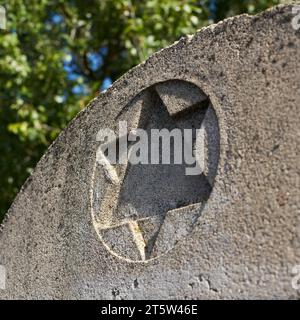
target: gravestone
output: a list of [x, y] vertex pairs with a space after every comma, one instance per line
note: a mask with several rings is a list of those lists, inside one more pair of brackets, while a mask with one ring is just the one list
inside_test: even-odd
[[[131, 70], [91, 102], [65, 129], [44, 155], [14, 201], [4, 221], [0, 235], [0, 262], [2, 273], [0, 299], [88, 299], [143, 299], [286, 298], [299, 298], [300, 294], [293, 284], [293, 268], [300, 264], [299, 167], [300, 41], [300, 32], [292, 27], [293, 5], [277, 6], [257, 16], [238, 16], [208, 27], [151, 56], [148, 60]], [[196, 165], [186, 163], [133, 163], [130, 157], [136, 154], [137, 144], [132, 141], [143, 131], [148, 137], [153, 129], [181, 132], [191, 128], [192, 138], [189, 147], [194, 150]], [[128, 125], [123, 133], [108, 141], [101, 138], [99, 132], [107, 129], [114, 133], [118, 132], [122, 123]], [[108, 150], [113, 145], [118, 152], [118, 161], [114, 163]], [[151, 139], [149, 157], [154, 156]], [[200, 140], [201, 149], [194, 148]], [[201, 169], [197, 175], [193, 173], [196, 168]]]

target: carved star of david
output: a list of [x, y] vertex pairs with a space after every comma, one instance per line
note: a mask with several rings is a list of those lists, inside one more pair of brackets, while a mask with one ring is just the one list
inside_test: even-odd
[[[127, 162], [127, 165], [109, 165], [101, 168], [107, 178], [108, 184], [97, 217], [96, 229], [102, 241], [110, 252], [129, 261], [146, 261], [156, 257], [166, 252], [183, 237], [187, 235], [200, 214], [204, 204], [210, 196], [213, 180], [210, 170], [203, 168], [202, 174], [191, 176], [185, 174], [186, 164], [179, 165], [175, 164], [139, 164], [133, 165]], [[139, 98], [137, 107], [129, 108], [128, 112], [137, 112], [139, 118], [138, 122], [132, 125], [133, 129], [137, 127], [149, 131], [154, 128], [159, 129], [165, 128], [171, 130], [175, 128], [196, 130], [204, 126], [206, 122], [217, 121], [212, 115], [212, 109], [208, 98], [194, 86], [181, 82], [159, 84], [149, 90]]]

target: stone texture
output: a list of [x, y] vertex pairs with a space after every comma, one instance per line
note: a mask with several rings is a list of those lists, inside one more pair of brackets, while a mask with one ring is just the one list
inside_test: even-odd
[[[254, 17], [243, 15], [206, 28], [153, 55], [146, 62], [131, 70], [81, 112], [59, 136], [39, 162], [34, 172], [22, 188], [9, 211], [0, 235], [0, 264], [6, 268], [6, 290], [0, 290], [0, 299], [47, 299], [106, 299], [240, 298], [300, 298], [300, 293], [292, 288], [292, 268], [300, 262], [299, 154], [300, 56], [300, 33], [292, 28], [292, 6], [280, 6]], [[207, 163], [201, 178], [192, 178], [199, 191], [190, 180], [182, 184], [182, 174], [165, 184], [158, 178], [160, 173], [150, 174], [154, 168], [141, 169], [126, 165], [97, 167], [96, 156], [99, 143], [96, 139], [99, 129], [108, 127], [116, 131], [118, 119], [131, 120], [131, 127], [148, 129], [157, 126], [160, 121], [170, 127], [186, 128], [193, 125], [206, 128], [204, 132]], [[149, 176], [161, 183], [160, 191], [146, 188]], [[177, 194], [172, 201], [167, 193], [169, 184]], [[109, 179], [111, 171], [117, 174], [119, 179]], [[199, 88], [199, 95], [191, 91], [187, 87]], [[176, 180], [176, 188], [170, 184]]]
[[170, 86], [165, 83], [159, 84], [155, 87], [157, 92], [167, 108], [170, 114], [173, 115], [177, 114], [179, 112], [183, 111], [187, 108], [195, 105], [207, 99], [206, 95], [196, 86], [191, 83], [187, 85], [183, 85], [181, 81], [176, 81], [175, 79], [173, 86]]

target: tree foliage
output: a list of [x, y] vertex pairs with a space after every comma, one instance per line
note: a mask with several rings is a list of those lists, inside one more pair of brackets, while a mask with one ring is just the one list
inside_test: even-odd
[[0, 221], [21, 186], [47, 147], [74, 116], [90, 99], [133, 66], [145, 59], [152, 53], [185, 35], [193, 33], [203, 26], [226, 17], [244, 12], [255, 13], [280, 2], [273, 0], [252, 1], [220, 0], [213, 1], [205, 0], [82, 0], [12, 0], [0, 2], [7, 10], [7, 31], [0, 30], [0, 172], [1, 179], [0, 192]]

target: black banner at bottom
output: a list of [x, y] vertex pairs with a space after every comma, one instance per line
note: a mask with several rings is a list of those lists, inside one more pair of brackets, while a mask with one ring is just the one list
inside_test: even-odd
[[148, 301], [126, 301], [121, 301], [0, 301], [0, 309], [2, 314], [10, 315], [10, 318], [17, 315], [24, 319], [28, 317], [31, 319], [36, 317], [40, 319], [45, 316], [56, 319], [60, 319], [63, 316], [74, 318], [84, 316], [85, 319], [135, 319], [139, 318], [150, 319], [154, 319], [159, 318], [164, 319], [177, 317], [180, 319], [202, 319], [207, 316], [211, 317], [220, 315], [225, 316], [269, 316], [273, 314], [277, 316], [281, 313], [286, 316], [292, 311], [296, 315], [300, 309], [300, 305], [299, 301], [181, 301], [177, 300], [169, 301], [156, 300]]

